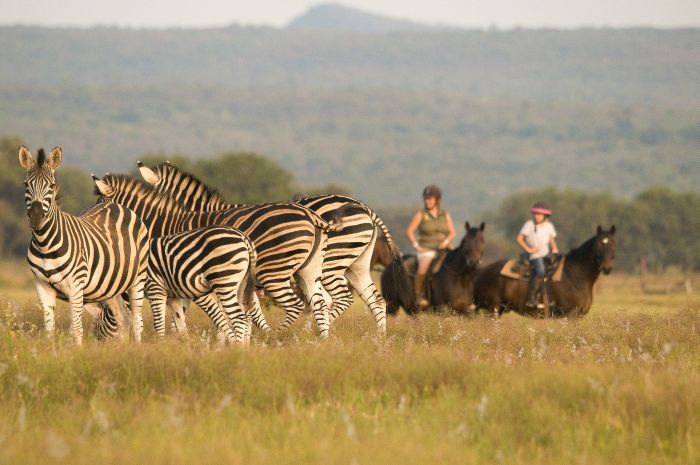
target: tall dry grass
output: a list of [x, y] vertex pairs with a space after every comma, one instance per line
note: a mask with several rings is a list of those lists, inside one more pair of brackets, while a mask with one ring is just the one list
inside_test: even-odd
[[[128, 463], [151, 464], [192, 463], [313, 463], [347, 464], [502, 463], [512, 464], [697, 463], [700, 459], [700, 343], [700, 299], [699, 295], [645, 296], [635, 291], [634, 280], [621, 276], [603, 281], [592, 312], [582, 320], [541, 321], [509, 315], [496, 322], [484, 317], [465, 319], [447, 314], [391, 318], [388, 339], [382, 343], [374, 335], [374, 324], [368, 312], [357, 304], [335, 324], [330, 341], [320, 342], [309, 316], [285, 334], [267, 336], [256, 333], [252, 347], [216, 349], [208, 320], [192, 308], [190, 339], [147, 340], [143, 345], [100, 344], [90, 339], [79, 349], [69, 341], [67, 312], [59, 310], [59, 334], [50, 341], [41, 332], [41, 315], [33, 302], [23, 300], [25, 289], [2, 291], [0, 324], [0, 463]], [[270, 308], [270, 321], [278, 322], [282, 314]]]

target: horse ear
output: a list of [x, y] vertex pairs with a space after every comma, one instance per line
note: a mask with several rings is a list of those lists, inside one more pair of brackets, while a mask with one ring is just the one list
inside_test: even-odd
[[465, 224], [465, 229], [468, 233], [470, 230], [470, 225], [468, 221], [466, 221]]
[[34, 165], [34, 161], [32, 156], [29, 150], [24, 146], [20, 146], [18, 156], [19, 154], [19, 163], [25, 170], [29, 171]]
[[48, 159], [48, 165], [51, 170], [56, 170], [60, 165], [62, 161], [62, 149], [57, 146], [50, 152]]
[[599, 225], [598, 224], [596, 234], [598, 235], [602, 234], [603, 231], [601, 226]]
[[140, 173], [142, 177], [148, 184], [155, 185], [161, 181], [160, 177], [153, 170], [139, 162], [138, 161], [138, 166]]
[[480, 225], [479, 230], [483, 232], [485, 228], [485, 224], [483, 221]]
[[614, 235], [616, 230], [615, 225], [612, 225], [609, 231], [610, 234], [613, 235]]

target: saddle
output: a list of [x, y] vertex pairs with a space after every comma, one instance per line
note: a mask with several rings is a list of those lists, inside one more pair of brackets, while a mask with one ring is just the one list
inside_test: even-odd
[[[506, 262], [500, 271], [500, 275], [508, 278], [527, 281], [532, 273], [532, 267], [527, 259], [522, 256], [518, 259], [511, 259]], [[549, 281], [556, 282], [560, 281], [562, 276], [565, 259], [564, 255], [556, 254], [551, 254], [545, 258], [545, 279]]]
[[[440, 269], [445, 260], [446, 257], [449, 250], [441, 250], [432, 261], [430, 265], [426, 274], [426, 282], [433, 275], [437, 273]], [[403, 256], [404, 264], [411, 275], [413, 275], [416, 273], [418, 266], [418, 261], [416, 255], [408, 254]]]

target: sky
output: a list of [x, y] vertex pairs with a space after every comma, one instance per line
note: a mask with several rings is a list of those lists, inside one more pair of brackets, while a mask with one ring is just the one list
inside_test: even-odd
[[[626, 27], [633, 26], [678, 27], [700, 25], [700, 0], [447, 0], [343, 0], [343, 5], [393, 17], [429, 23], [476, 28], [550, 27], [569, 28], [592, 26]], [[313, 5], [327, 2], [316, 0], [200, 0], [194, 1], [156, 0], [0, 0], [0, 24], [50, 25], [55, 26], [83, 26], [106, 25], [132, 27], [204, 27], [228, 25], [232, 23], [281, 27]]]

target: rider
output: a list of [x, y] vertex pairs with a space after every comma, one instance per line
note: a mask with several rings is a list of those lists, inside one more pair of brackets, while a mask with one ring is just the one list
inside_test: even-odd
[[[437, 255], [438, 251], [448, 248], [455, 234], [453, 222], [450, 213], [440, 208], [441, 190], [436, 186], [431, 184], [424, 188], [423, 195], [424, 208], [416, 212], [406, 230], [407, 237], [417, 251], [418, 267], [414, 282], [414, 288], [419, 306], [423, 307], [429, 304], [423, 294], [423, 285], [430, 264]], [[414, 236], [417, 229], [418, 239]]]
[[556, 232], [554, 226], [548, 219], [552, 212], [550, 208], [542, 202], [537, 202], [531, 207], [532, 220], [529, 220], [524, 224], [516, 238], [518, 245], [527, 253], [533, 272], [530, 278], [526, 306], [531, 307], [537, 307], [537, 302], [536, 295], [544, 279], [545, 273], [545, 269], [544, 258], [551, 253], [558, 253], [558, 248], [555, 240]]

